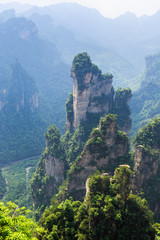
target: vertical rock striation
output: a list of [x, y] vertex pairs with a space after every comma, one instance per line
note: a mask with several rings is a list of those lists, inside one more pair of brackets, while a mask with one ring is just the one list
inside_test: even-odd
[[160, 118], [156, 118], [158, 119], [154, 119], [151, 123], [149, 123], [140, 130], [137, 134], [134, 140], [135, 147], [134, 148], [134, 160], [135, 164], [134, 169], [134, 193], [139, 193], [139, 194], [143, 193], [143, 195], [147, 200], [151, 209], [155, 213], [155, 217], [159, 218], [160, 212], [160, 177], [159, 179], [160, 173]]
[[[71, 76], [73, 79], [73, 125], [74, 129], [77, 129], [79, 124], [82, 120], [86, 121], [92, 116], [99, 114], [101, 116], [107, 114], [111, 111], [113, 103], [113, 97], [114, 93], [112, 85], [112, 74], [106, 74], [102, 75], [101, 71], [98, 67], [91, 63], [90, 57], [85, 53], [83, 53], [78, 55], [74, 58], [72, 67], [71, 72]], [[69, 129], [69, 120], [67, 117], [67, 124], [66, 128]]]
[[119, 166], [119, 164], [127, 163], [129, 160], [129, 140], [125, 133], [118, 131], [116, 121], [115, 115], [110, 114], [100, 119], [101, 120], [98, 128], [93, 129], [90, 137], [86, 144], [86, 145], [81, 155], [77, 160], [69, 175], [68, 189], [69, 193], [74, 199], [83, 200], [85, 193], [85, 184], [88, 177], [93, 174], [98, 170], [102, 171], [103, 170], [108, 172], [112, 174], [115, 168]]

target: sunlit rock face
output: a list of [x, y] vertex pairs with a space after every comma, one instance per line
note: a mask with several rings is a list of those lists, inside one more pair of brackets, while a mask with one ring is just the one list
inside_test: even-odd
[[83, 200], [85, 193], [85, 184], [88, 177], [93, 174], [98, 170], [100, 171], [104, 170], [111, 174], [113, 174], [115, 167], [117, 167], [121, 164], [125, 164], [129, 160], [128, 156], [129, 152], [129, 140], [126, 134], [118, 130], [116, 121], [112, 115], [109, 115], [101, 119], [100, 123], [98, 128], [94, 129], [81, 155], [76, 162], [76, 166], [69, 180], [68, 186], [68, 190], [70, 194], [74, 199], [79, 200]]

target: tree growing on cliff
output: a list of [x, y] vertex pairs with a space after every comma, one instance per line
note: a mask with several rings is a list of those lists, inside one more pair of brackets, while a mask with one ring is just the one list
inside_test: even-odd
[[105, 240], [130, 240], [128, 239], [137, 240], [155, 240], [155, 231], [152, 226], [153, 222], [153, 213], [148, 209], [148, 205], [146, 200], [130, 193], [131, 181], [131, 177], [132, 173], [128, 166], [124, 165], [116, 169], [114, 176], [112, 178], [107, 174], [101, 174], [98, 172], [87, 180], [88, 190], [84, 202], [82, 203], [78, 201], [67, 200], [59, 204], [54, 202], [50, 209], [45, 211], [41, 221], [41, 225], [44, 226], [46, 233], [43, 238], [48, 237], [47, 239], [63, 239], [67, 240], [71, 239], [80, 240], [98, 240], [96, 239]]

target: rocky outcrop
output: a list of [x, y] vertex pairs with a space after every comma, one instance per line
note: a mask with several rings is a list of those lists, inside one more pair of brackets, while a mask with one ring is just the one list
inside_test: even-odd
[[127, 163], [128, 159], [129, 151], [129, 143], [128, 138], [124, 132], [118, 131], [116, 122], [115, 115], [110, 114], [100, 120], [99, 128], [93, 129], [92, 133], [81, 155], [77, 160], [69, 176], [68, 189], [69, 193], [74, 199], [83, 200], [85, 193], [85, 184], [88, 177], [93, 174], [98, 170], [102, 171], [102, 170], [107, 172], [111, 174], [114, 172], [115, 167], [118, 167], [122, 163]]
[[159, 179], [160, 173], [160, 118], [157, 118], [143, 127], [137, 134], [134, 140], [134, 164], [135, 162], [134, 171], [134, 193], [142, 194], [143, 192], [143, 198], [144, 196], [147, 200], [152, 211], [154, 211], [155, 215], [159, 220], [160, 212], [160, 177]]
[[[101, 82], [99, 79], [99, 74], [95, 75], [91, 72], [86, 74], [84, 78], [85, 89], [83, 90], [79, 90], [78, 86], [78, 82], [76, 76], [74, 72], [72, 72], [71, 75], [73, 78], [73, 104], [74, 120], [73, 125], [76, 130], [81, 120], [87, 120], [87, 114], [96, 114], [98, 113], [105, 114], [109, 113], [112, 107], [112, 99], [113, 95], [112, 88], [112, 77], [108, 77], [104, 78]], [[107, 98], [107, 101], [103, 100], [103, 99]]]
[[146, 198], [150, 206], [150, 209], [155, 212], [156, 217], [160, 215], [160, 178], [159, 180], [160, 172], [160, 152], [156, 150], [151, 151], [141, 145], [138, 145], [134, 150], [134, 160], [135, 164], [134, 171], [134, 186], [133, 190], [135, 194], [139, 194], [143, 192], [144, 197]]
[[120, 130], [126, 132], [128, 136], [130, 135], [131, 123], [132, 123], [130, 115], [131, 115], [129, 104], [130, 100], [132, 96], [131, 90], [128, 88], [126, 88], [122, 89], [120, 88], [116, 90], [114, 95], [113, 110], [112, 112], [115, 114], [117, 114], [117, 122]]
[[53, 177], [54, 177], [56, 184], [58, 185], [62, 184], [62, 183], [64, 180], [64, 161], [62, 161], [59, 159], [53, 156], [49, 155], [45, 158], [45, 170], [47, 175]]
[[[113, 90], [112, 81], [113, 76], [110, 74], [102, 74], [101, 70], [95, 65], [91, 61], [90, 57], [85, 53], [79, 53], [74, 59], [72, 65], [71, 72], [71, 76], [73, 79], [73, 90], [72, 105], [71, 102], [71, 98], [68, 99], [67, 104], [70, 102], [70, 107], [67, 111], [66, 130], [72, 129], [76, 130], [82, 121], [95, 122], [95, 126], [97, 125], [99, 120], [101, 116], [104, 116], [109, 113], [113, 113], [118, 115], [117, 119], [120, 130], [125, 131], [129, 136], [131, 126], [130, 111], [128, 104], [130, 99], [132, 95], [130, 89], [121, 89], [121, 88], [116, 91]], [[72, 115], [67, 113], [71, 113], [71, 105], [72, 107]]]
[[[85, 53], [83, 53], [78, 55], [74, 58], [72, 67], [71, 72], [71, 76], [73, 79], [73, 125], [74, 129], [77, 129], [79, 124], [82, 120], [86, 121], [92, 115], [96, 114], [103, 115], [107, 114], [111, 111], [112, 107], [113, 99], [114, 92], [112, 86], [112, 74], [106, 74], [102, 75], [101, 70], [98, 69], [98, 67], [91, 63], [90, 57]], [[66, 129], [69, 129], [70, 123], [68, 117], [67, 120]]]
[[13, 65], [12, 70], [12, 76], [10, 88], [9, 88], [7, 96], [7, 102], [6, 106], [9, 111], [9, 109], [16, 112], [27, 111], [33, 112], [37, 109], [39, 104], [38, 97], [38, 90], [35, 83], [34, 79], [31, 78], [25, 71], [19, 63], [18, 61]]
[[60, 133], [58, 129], [57, 129], [54, 124], [52, 127], [49, 127], [48, 131], [45, 133], [46, 147], [43, 153], [37, 168], [34, 176], [31, 183], [33, 201], [36, 208], [42, 205], [45, 207], [46, 206], [50, 204], [50, 200], [54, 194], [58, 192], [59, 185], [60, 186], [64, 180], [65, 174], [65, 164], [64, 153], [60, 140]]

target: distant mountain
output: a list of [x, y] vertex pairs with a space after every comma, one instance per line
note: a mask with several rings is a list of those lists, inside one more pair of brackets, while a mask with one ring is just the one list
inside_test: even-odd
[[[10, 91], [12, 75], [10, 66], [18, 60], [26, 72], [35, 82], [39, 97], [39, 105], [38, 110], [45, 127], [54, 123], [63, 131], [65, 123], [65, 111], [64, 107], [69, 92], [72, 92], [72, 81], [70, 78], [70, 68], [73, 56], [81, 52], [87, 52], [96, 64], [105, 72], [113, 73], [113, 86], [132, 87], [136, 88], [144, 78], [139, 77], [135, 81], [135, 77], [142, 71], [144, 65], [143, 60], [145, 55], [160, 51], [158, 24], [160, 21], [160, 12], [150, 17], [146, 16], [138, 18], [133, 13], [127, 13], [115, 19], [104, 18], [98, 11], [81, 6], [77, 4], [69, 3], [63, 3], [40, 8], [41, 7], [35, 7], [19, 5], [0, 5], [0, 102], [0, 108], [2, 108], [6, 97], [5, 93]], [[133, 103], [133, 126], [137, 125], [139, 120], [142, 121], [143, 117], [138, 118], [137, 123], [135, 123], [135, 111], [139, 111]], [[147, 88], [142, 90], [141, 94], [144, 95]], [[44, 126], [43, 131], [46, 130]]]
[[43, 146], [44, 142], [43, 137], [43, 133], [46, 126], [45, 122], [44, 122], [40, 112], [39, 107], [38, 90], [35, 83], [34, 79], [30, 77], [17, 61], [11, 68], [11, 75], [10, 84], [8, 88], [1, 88], [0, 103], [0, 143], [1, 147], [0, 156], [0, 165], [2, 165], [13, 161], [32, 156], [39, 155]]
[[[65, 123], [65, 110], [64, 106], [68, 96], [68, 92], [72, 91], [72, 82], [69, 78], [69, 68], [63, 61], [60, 53], [54, 44], [39, 38], [37, 29], [34, 23], [24, 18], [12, 18], [0, 24], [0, 120], [1, 124], [0, 131], [0, 141], [2, 149], [0, 153], [0, 163], [5, 162], [13, 161], [27, 157], [34, 156], [41, 153], [42, 147], [44, 143], [44, 139], [43, 135], [47, 128], [51, 123], [56, 122], [62, 131]], [[13, 65], [16, 61], [17, 65]]]
[[[27, 17], [31, 17], [33, 14], [38, 13], [42, 15], [49, 15], [52, 19], [55, 26], [62, 26], [74, 33], [75, 38], [81, 41], [86, 42], [93, 43], [105, 48], [115, 49], [117, 52], [131, 63], [140, 70], [144, 67], [144, 58], [146, 55], [155, 53], [157, 51], [157, 47], [153, 44], [152, 46], [145, 43], [159, 36], [159, 32], [158, 28], [160, 21], [160, 12], [158, 12], [152, 16], [143, 16], [138, 18], [134, 14], [129, 12], [118, 17], [114, 19], [104, 18], [99, 12], [94, 9], [90, 9], [79, 5], [74, 3], [63, 3], [41, 8], [34, 7], [22, 14]], [[158, 49], [160, 49], [159, 45]]]
[[[70, 92], [72, 88], [72, 83], [69, 78], [69, 68], [63, 61], [60, 53], [55, 45], [49, 41], [40, 39], [36, 25], [31, 21], [27, 20], [24, 18], [13, 18], [0, 25], [0, 56], [8, 65], [12, 65], [17, 59], [22, 65], [31, 77], [32, 76], [35, 80], [39, 91], [40, 101], [42, 103], [40, 107], [44, 107], [44, 102], [46, 102], [45, 111], [49, 113], [47, 122], [51, 125], [51, 121], [61, 122], [65, 123], [65, 110], [61, 108], [61, 103], [65, 104], [67, 98], [68, 92]], [[61, 129], [63, 124], [58, 124]], [[58, 111], [58, 113], [55, 117], [55, 111]]]
[[[70, 65], [74, 56], [78, 53], [83, 52], [87, 52], [91, 55], [94, 60], [94, 62], [100, 66], [104, 72], [108, 72], [113, 73], [114, 77], [114, 87], [121, 86], [129, 86], [129, 79], [130, 79], [136, 76], [137, 72], [136, 68], [132, 64], [119, 54], [111, 47], [103, 47], [92, 38], [87, 36], [83, 36], [84, 32], [81, 32], [81, 36], [77, 36], [75, 30], [69, 30], [67, 25], [57, 25], [54, 20], [50, 15], [42, 15], [39, 13], [34, 13], [28, 18], [35, 22], [39, 30], [39, 33], [42, 38], [47, 39], [55, 44], [57, 48], [60, 52], [62, 56], [65, 63]], [[90, 29], [86, 30], [90, 32]], [[87, 22], [87, 16], [86, 19]]]
[[13, 3], [0, 4], [0, 12], [7, 11], [5, 10], [11, 9], [15, 9], [17, 13], [19, 13], [27, 10], [31, 8], [33, 6], [29, 4], [21, 4], [17, 2], [11, 2]]
[[160, 116], [160, 80], [159, 82], [160, 76], [160, 54], [156, 54], [156, 55], [146, 57], [146, 68], [144, 73], [141, 78], [142, 83], [140, 89], [134, 93], [132, 98], [131, 100], [131, 104], [132, 120], [133, 118], [132, 125], [132, 135], [134, 135], [139, 128], [143, 125], [152, 120], [152, 119]]

